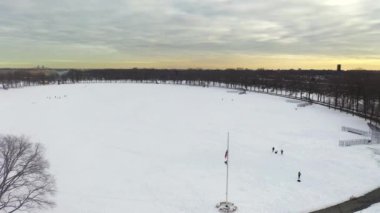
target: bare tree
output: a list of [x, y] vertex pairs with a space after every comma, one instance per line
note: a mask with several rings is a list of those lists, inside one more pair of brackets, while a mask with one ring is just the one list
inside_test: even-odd
[[0, 137], [0, 212], [12, 213], [16, 211], [24, 211], [39, 208], [52, 207], [56, 204], [49, 199], [55, 193], [55, 182], [53, 177], [48, 172], [49, 165], [47, 161], [44, 157], [43, 147], [39, 144], [32, 144], [27, 138], [8, 135], [6, 136]]

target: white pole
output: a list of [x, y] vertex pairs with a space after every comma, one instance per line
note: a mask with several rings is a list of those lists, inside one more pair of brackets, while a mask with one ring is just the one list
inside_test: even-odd
[[230, 164], [229, 159], [230, 161], [229, 154], [230, 156], [229, 149], [229, 133], [228, 131], [227, 144], [227, 166], [226, 170], [227, 168], [226, 181], [226, 202], [228, 202], [228, 188], [229, 172], [229, 162]]

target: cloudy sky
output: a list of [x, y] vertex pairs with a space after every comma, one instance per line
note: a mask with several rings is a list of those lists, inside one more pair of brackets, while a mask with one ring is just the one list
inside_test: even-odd
[[380, 69], [380, 1], [376, 0], [0, 0], [0, 67], [28, 67], [40, 65], [51, 67], [75, 67], [79, 68], [102, 67], [119, 68], [123, 67], [208, 68], [234, 68], [238, 67], [255, 68], [334, 68], [339, 62], [347, 69], [361, 68], [370, 69]]

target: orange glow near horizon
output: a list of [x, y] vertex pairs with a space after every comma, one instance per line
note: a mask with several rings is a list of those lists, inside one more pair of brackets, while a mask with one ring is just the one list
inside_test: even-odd
[[171, 59], [158, 58], [139, 60], [106, 60], [98, 59], [93, 61], [88, 59], [80, 60], [68, 60], [64, 61], [56, 60], [52, 60], [42, 61], [40, 60], [28, 62], [1, 62], [0, 67], [7, 68], [29, 68], [38, 66], [43, 66], [51, 68], [78, 68], [82, 69], [91, 68], [167, 68], [171, 69], [177, 68], [181, 69], [192, 68], [215, 69], [238, 68], [259, 69], [257, 68], [272, 69], [328, 69], [335, 70], [337, 64], [342, 64], [342, 70], [380, 70], [380, 59], [370, 59], [366, 58], [362, 59], [358, 58], [330, 58], [326, 56], [296, 56], [292, 55], [270, 56], [232, 55], [234, 56], [223, 56], [198, 58], [198, 57], [193, 58], [187, 57], [182, 58], [178, 57]]

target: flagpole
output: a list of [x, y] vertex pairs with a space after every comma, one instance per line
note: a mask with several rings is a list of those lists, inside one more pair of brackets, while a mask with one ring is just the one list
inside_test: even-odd
[[228, 197], [229, 181], [229, 142], [229, 133], [228, 131], [227, 138], [227, 149], [225, 155], [226, 173], [226, 195], [225, 201], [221, 202], [219, 202], [216, 206], [220, 212], [227, 213], [231, 213], [236, 211], [237, 210], [237, 206], [235, 206], [235, 204], [228, 201]]
[[227, 161], [227, 166], [226, 170], [227, 168], [226, 179], [226, 202], [228, 202], [228, 189], [229, 173], [229, 159], [230, 161], [229, 154], [230, 156], [229, 149], [229, 133], [228, 131], [227, 144], [227, 154], [228, 152]]

